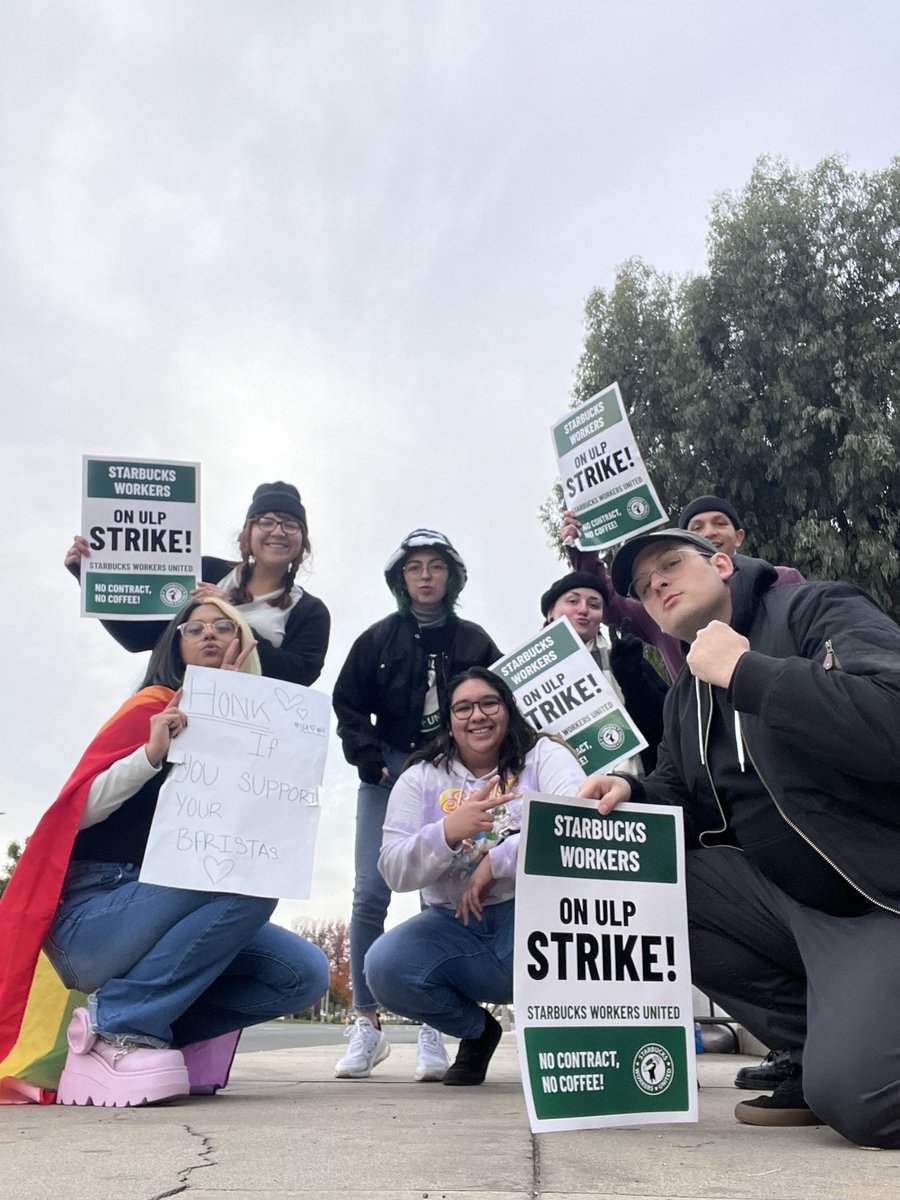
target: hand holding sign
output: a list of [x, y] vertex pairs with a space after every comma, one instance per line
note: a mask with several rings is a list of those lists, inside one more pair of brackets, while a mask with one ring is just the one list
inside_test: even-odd
[[598, 800], [597, 810], [605, 816], [620, 804], [629, 801], [631, 797], [631, 784], [621, 776], [607, 776], [601, 775], [588, 778], [580, 787], [577, 794], [579, 798]]
[[179, 689], [165, 709], [150, 718], [150, 736], [145, 746], [145, 753], [151, 765], [158, 768], [167, 756], [172, 739], [178, 736], [187, 725], [187, 718], [178, 706], [183, 696], [183, 689]]

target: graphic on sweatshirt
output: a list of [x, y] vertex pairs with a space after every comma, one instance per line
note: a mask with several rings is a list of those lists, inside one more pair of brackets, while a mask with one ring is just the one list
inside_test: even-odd
[[[475, 870], [484, 855], [514, 833], [519, 833], [521, 817], [519, 805], [511, 802], [521, 800], [521, 795], [512, 790], [517, 782], [517, 777], [510, 777], [506, 782], [505, 789], [496, 784], [489, 795], [493, 798], [502, 794], [508, 802], [493, 809], [493, 828], [489, 831], [481, 832], [462, 841], [451, 874], [460, 878], [468, 878]], [[446, 814], [454, 812], [468, 801], [477, 788], [470, 791], [457, 787], [450, 787], [441, 792], [438, 802], [441, 811]]]

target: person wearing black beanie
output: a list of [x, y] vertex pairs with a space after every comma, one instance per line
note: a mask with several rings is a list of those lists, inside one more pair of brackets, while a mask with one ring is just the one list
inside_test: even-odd
[[[297, 572], [311, 550], [306, 511], [297, 487], [281, 480], [260, 484], [254, 491], [239, 538], [240, 562], [204, 555], [201, 560], [201, 579], [191, 596], [194, 601], [220, 599], [237, 607], [254, 631], [263, 675], [308, 686], [321, 675], [330, 634], [330, 616], [325, 604], [296, 582]], [[103, 621], [104, 628], [129, 652], [152, 651], [167, 624], [161, 620], [128, 621]], [[86, 539], [77, 535], [65, 558], [65, 566], [78, 578], [82, 560], [91, 554]]]
[[633, 773], [650, 772], [655, 766], [663, 725], [663, 706], [668, 686], [643, 656], [643, 643], [629, 631], [627, 620], [619, 631], [611, 631], [611, 640], [607, 641], [602, 631], [609, 591], [606, 581], [588, 573], [574, 571], [555, 581], [541, 597], [541, 611], [546, 624], [563, 616], [567, 617], [618, 698], [648, 742], [647, 749], [630, 759], [620, 769]]

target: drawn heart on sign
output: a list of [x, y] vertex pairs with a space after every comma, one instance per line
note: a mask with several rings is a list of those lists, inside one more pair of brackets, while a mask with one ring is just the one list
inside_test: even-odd
[[235, 866], [234, 860], [230, 859], [218, 859], [211, 855], [207, 855], [203, 861], [203, 867], [212, 883], [218, 883], [229, 875]]
[[299, 707], [303, 702], [303, 695], [290, 696], [277, 686], [274, 690], [276, 698], [286, 712], [296, 709], [298, 714], [303, 721], [308, 715], [306, 710]]

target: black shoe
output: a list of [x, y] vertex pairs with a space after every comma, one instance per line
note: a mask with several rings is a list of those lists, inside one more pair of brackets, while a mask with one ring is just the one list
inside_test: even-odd
[[479, 1038], [461, 1039], [456, 1059], [444, 1075], [442, 1083], [449, 1086], [471, 1086], [481, 1084], [485, 1079], [489, 1063], [502, 1035], [502, 1028], [492, 1015], [485, 1010], [485, 1027]]
[[812, 1111], [803, 1096], [802, 1073], [800, 1066], [792, 1065], [790, 1076], [777, 1086], [771, 1096], [764, 1096], [738, 1103], [734, 1111], [735, 1118], [742, 1123], [758, 1126], [781, 1127], [819, 1125], [824, 1124]]
[[787, 1050], [772, 1050], [758, 1066], [741, 1068], [737, 1073], [734, 1082], [735, 1087], [747, 1090], [772, 1090], [789, 1077], [792, 1065]]

